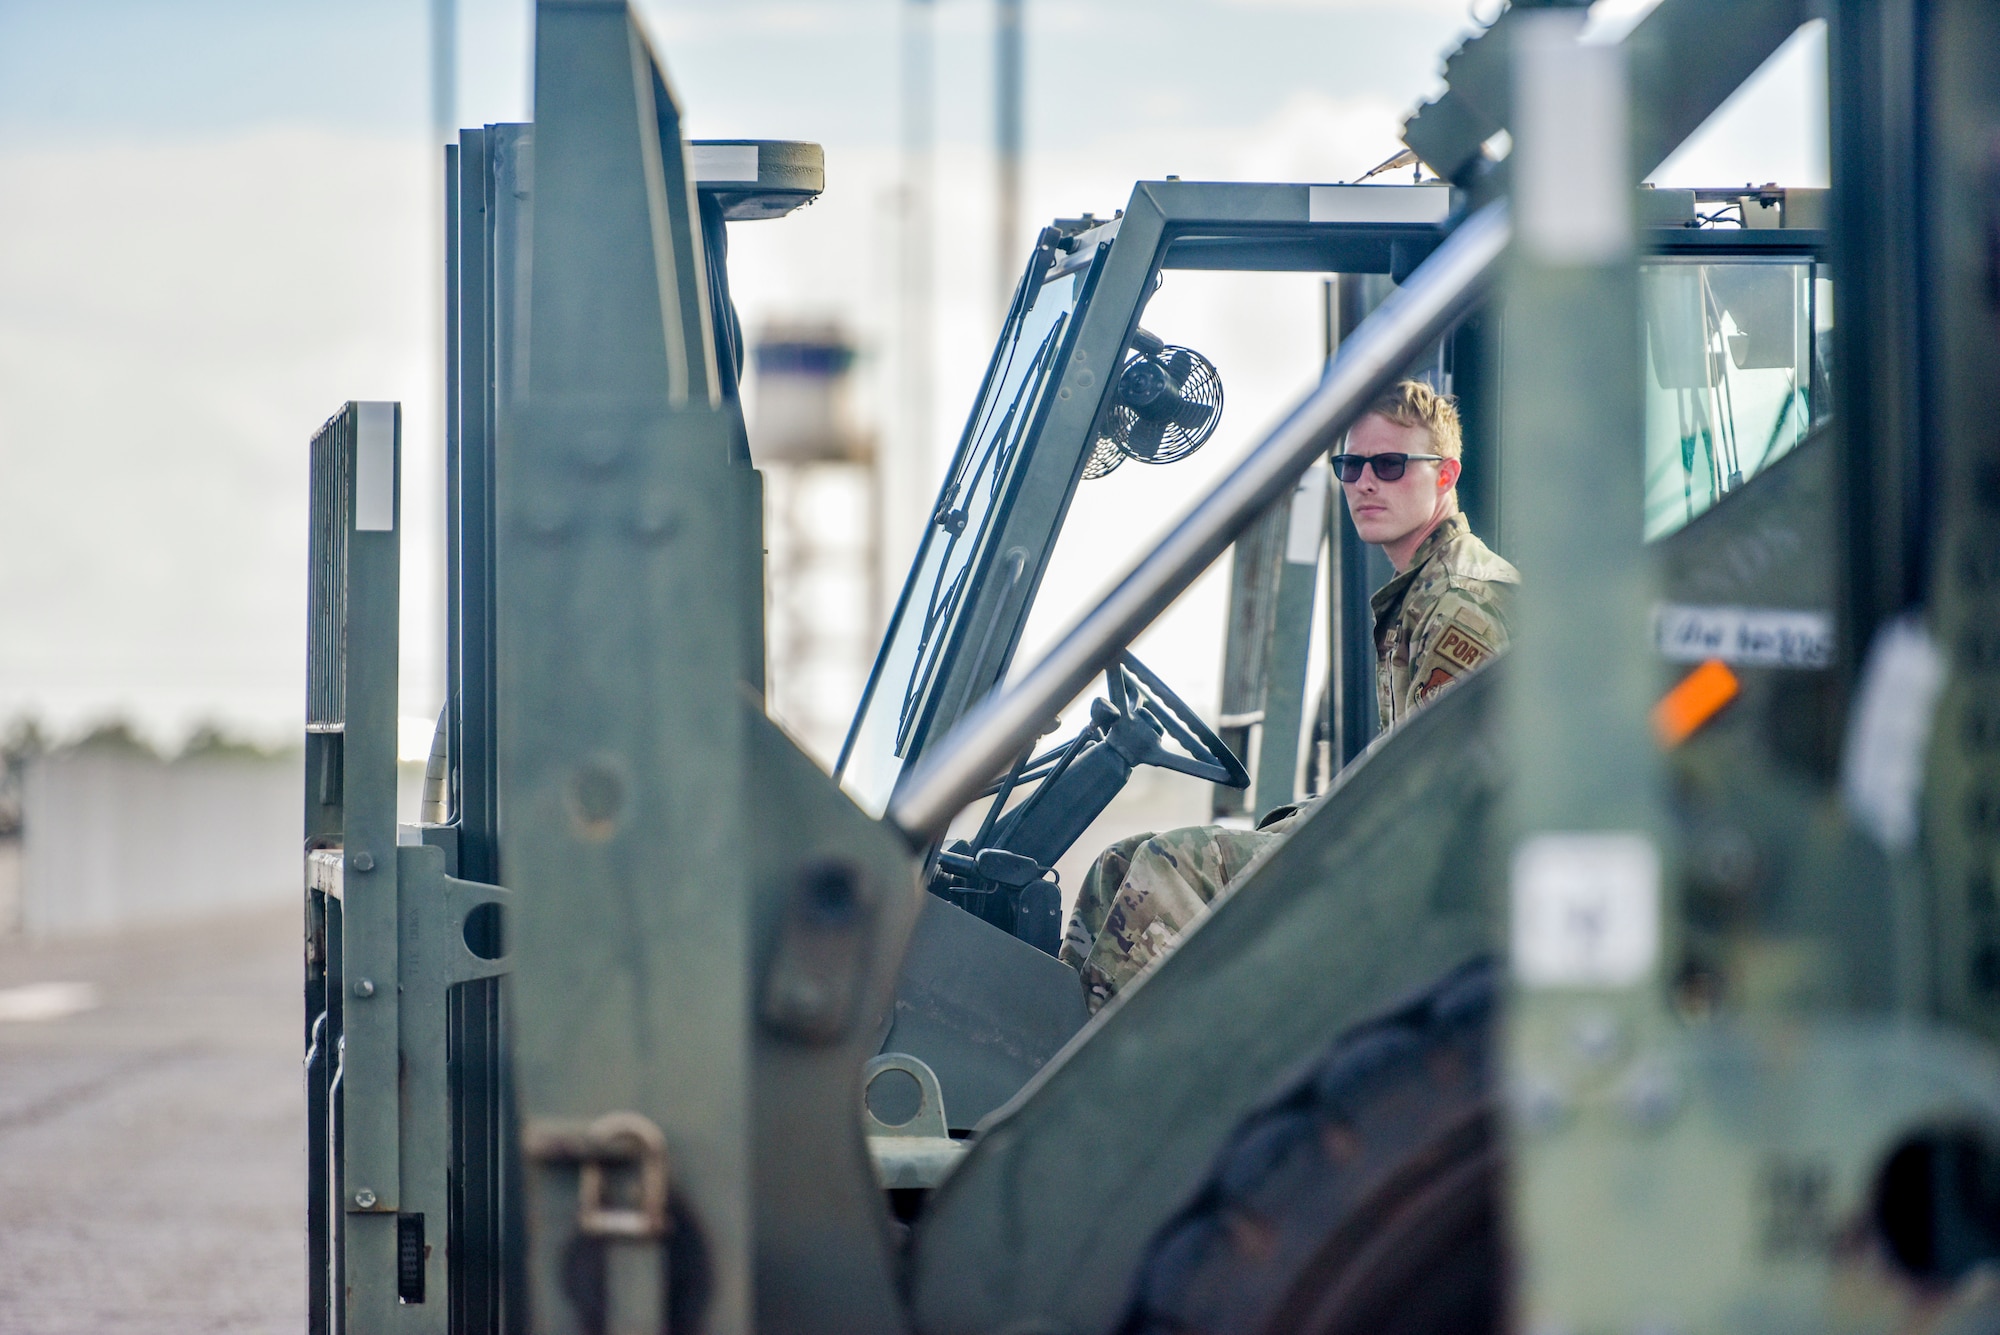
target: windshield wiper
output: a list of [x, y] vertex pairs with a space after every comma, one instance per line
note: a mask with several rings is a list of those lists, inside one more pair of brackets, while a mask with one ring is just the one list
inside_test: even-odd
[[[1068, 312], [1058, 316], [1041, 341], [996, 426], [982, 435], [980, 447], [962, 460], [961, 471], [948, 482], [932, 522], [946, 532], [945, 546], [926, 605], [922, 627], [899, 711], [895, 755], [905, 756], [919, 707], [942, 668], [947, 635], [938, 633], [951, 625], [964, 598], [972, 561], [993, 521], [1001, 488], [1025, 441], [1033, 409], [1049, 379], [1068, 319]], [[984, 482], [987, 498], [976, 533], [967, 538], [966, 529], [973, 499]], [[999, 378], [1003, 385], [1018, 347], [1018, 337]], [[968, 557], [953, 566], [961, 541], [967, 541]], [[951, 501], [962, 499], [960, 506], [951, 509]]]

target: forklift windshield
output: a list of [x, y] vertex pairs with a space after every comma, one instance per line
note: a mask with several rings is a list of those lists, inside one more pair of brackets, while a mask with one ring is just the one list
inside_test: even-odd
[[[835, 771], [865, 811], [880, 816], [904, 761], [938, 703], [931, 688], [940, 682], [961, 639], [956, 630], [969, 605], [965, 594], [974, 581], [986, 578], [997, 522], [1017, 481], [1027, 442], [1039, 428], [1056, 372], [1072, 339], [1073, 314], [1097, 271], [1093, 264], [1076, 271], [1053, 265], [1058, 256], [1052, 234], [1038, 246], [1017, 290], [980, 394], [934, 508], [858, 714]], [[1001, 573], [1002, 580], [1019, 581], [1024, 565], [1017, 554]]]

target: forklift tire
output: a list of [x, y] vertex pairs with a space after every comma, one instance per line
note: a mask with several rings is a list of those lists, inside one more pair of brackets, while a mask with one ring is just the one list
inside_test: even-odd
[[1345, 1032], [1320, 1059], [1238, 1127], [1194, 1201], [1158, 1233], [1140, 1268], [1122, 1335], [1459, 1335], [1503, 1330], [1505, 1260], [1500, 1223], [1501, 1152], [1495, 1103], [1498, 970], [1490, 959], [1463, 964], [1410, 1000]]

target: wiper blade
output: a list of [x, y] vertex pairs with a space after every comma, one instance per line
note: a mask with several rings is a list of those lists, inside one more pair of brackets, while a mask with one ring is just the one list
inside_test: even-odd
[[[1055, 320], [1043, 338], [997, 425], [961, 463], [969, 466], [948, 482], [933, 522], [950, 534], [926, 606], [926, 612], [899, 713], [895, 755], [905, 756], [921, 703], [941, 672], [951, 624], [967, 592], [969, 576], [994, 517], [999, 491], [1026, 436], [1031, 407], [1047, 384], [1067, 321], [1067, 313]], [[978, 531], [967, 541], [964, 558], [953, 567], [968, 523], [970, 504], [948, 509], [951, 501], [976, 494], [983, 481], [990, 501], [980, 516]]]

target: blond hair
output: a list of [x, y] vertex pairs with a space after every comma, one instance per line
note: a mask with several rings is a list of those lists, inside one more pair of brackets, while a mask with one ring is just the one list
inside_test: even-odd
[[1424, 427], [1432, 439], [1432, 451], [1446, 459], [1459, 460], [1462, 455], [1462, 428], [1453, 397], [1438, 394], [1424, 381], [1405, 379], [1380, 396], [1369, 406], [1368, 414], [1378, 415], [1401, 427]]

